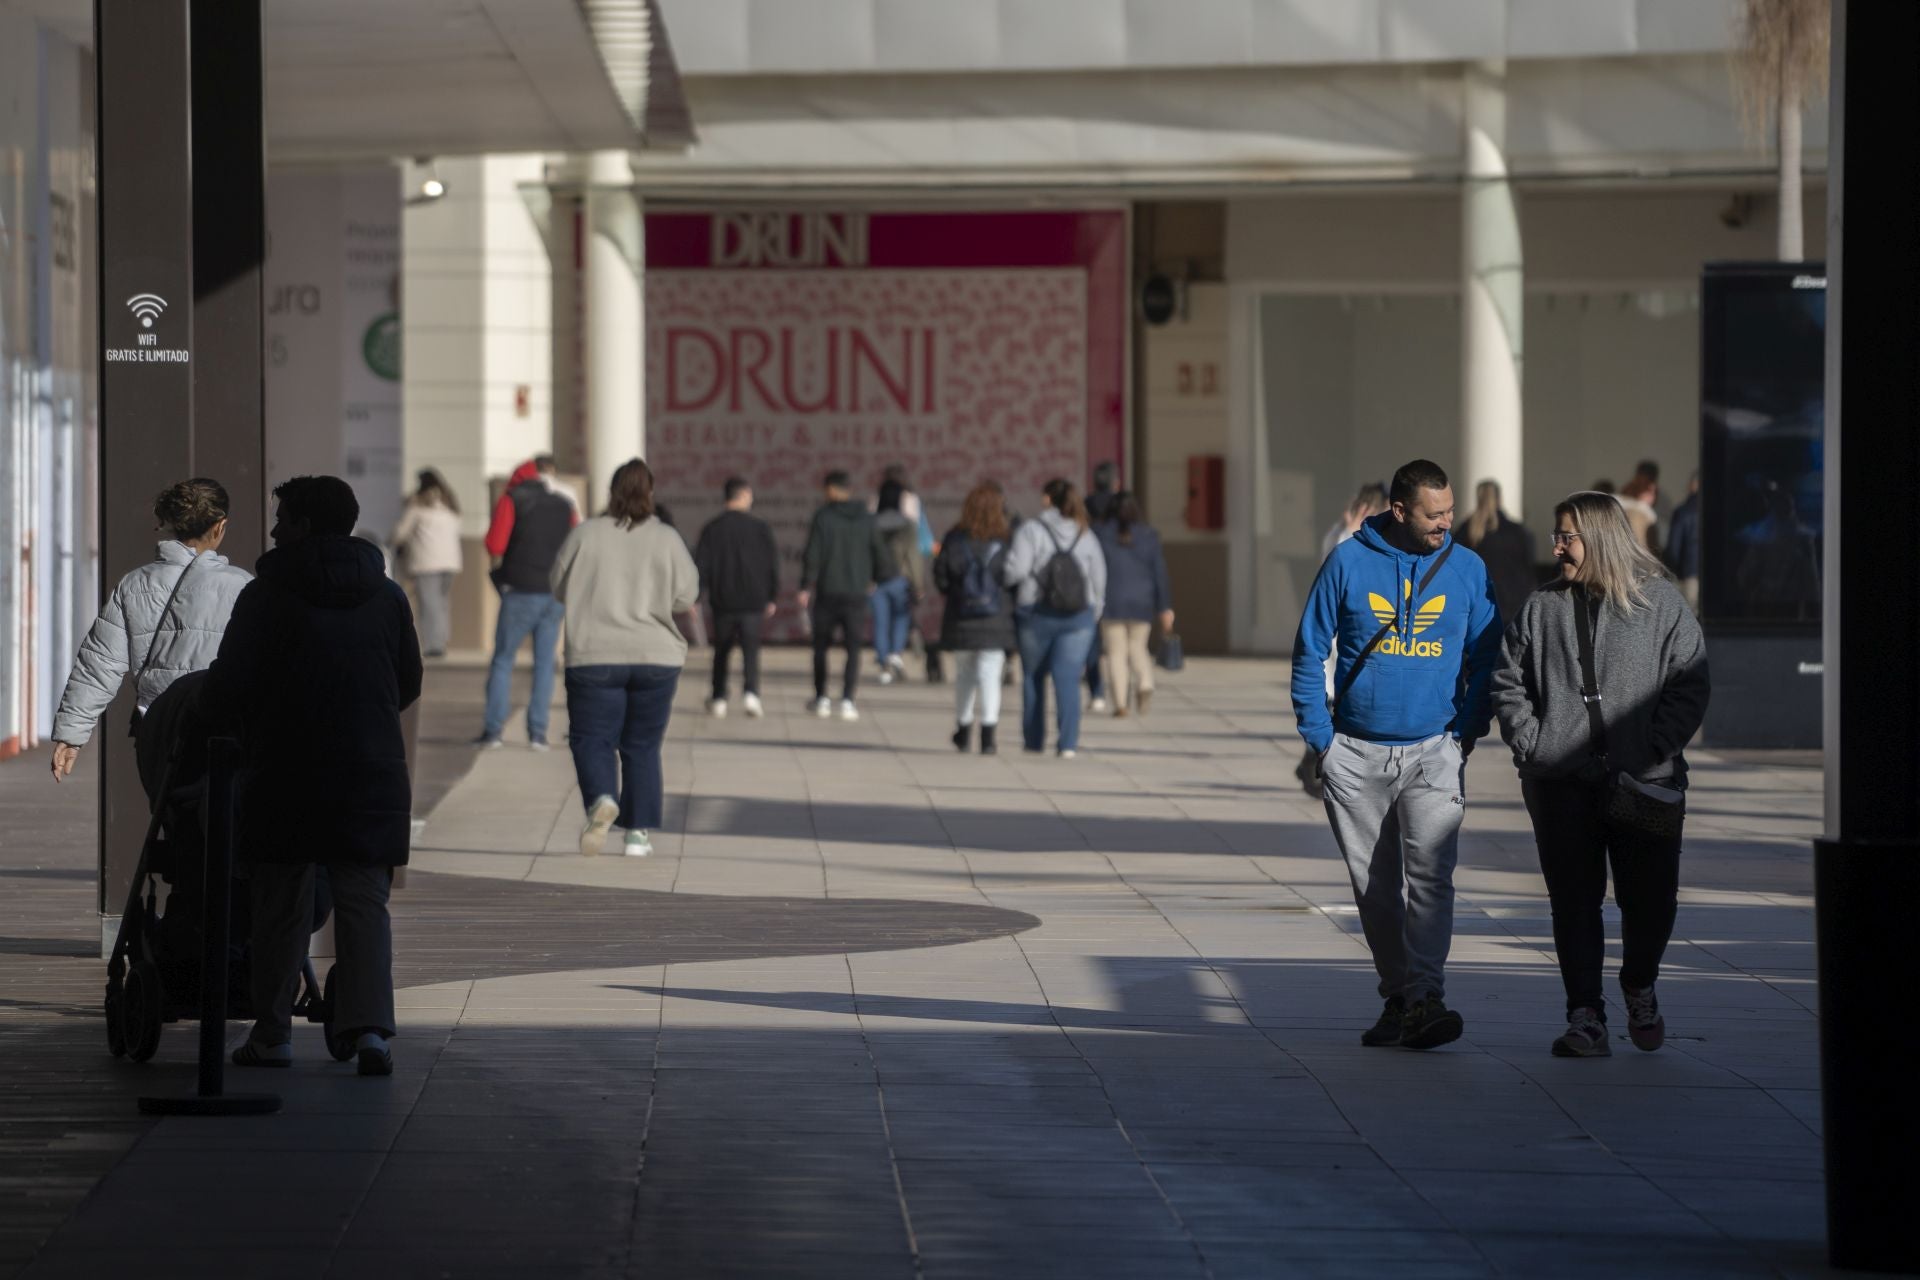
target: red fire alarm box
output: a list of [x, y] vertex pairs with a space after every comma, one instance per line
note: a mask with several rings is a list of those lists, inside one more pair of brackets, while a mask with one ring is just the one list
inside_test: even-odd
[[1191, 530], [1219, 530], [1224, 528], [1224, 459], [1217, 455], [1189, 456], [1187, 499], [1185, 522]]

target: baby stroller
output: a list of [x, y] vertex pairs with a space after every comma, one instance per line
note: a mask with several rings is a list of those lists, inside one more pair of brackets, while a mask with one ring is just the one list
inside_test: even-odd
[[[155, 1056], [165, 1024], [200, 1017], [208, 754], [208, 732], [195, 707], [204, 671], [182, 676], [151, 705], [136, 730], [136, 752], [141, 779], [149, 798], [151, 815], [109, 963], [104, 1005], [109, 1051], [141, 1063]], [[238, 873], [230, 897], [227, 1019], [251, 1019], [248, 891]], [[323, 989], [309, 959], [294, 1014], [315, 1023], [329, 1024], [333, 983], [331, 972]], [[316, 882], [314, 929], [322, 927], [331, 911], [323, 874]], [[327, 1047], [339, 1061], [353, 1055], [352, 1040], [340, 1046], [328, 1025]]]

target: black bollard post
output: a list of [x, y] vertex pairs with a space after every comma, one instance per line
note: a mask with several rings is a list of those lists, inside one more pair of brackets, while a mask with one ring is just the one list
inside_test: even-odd
[[193, 1097], [140, 1097], [140, 1112], [155, 1115], [262, 1115], [279, 1111], [281, 1098], [268, 1094], [225, 1094], [224, 1087], [226, 1017], [228, 1005], [233, 827], [233, 783], [239, 760], [239, 745], [234, 739], [223, 737], [210, 740], [207, 784], [202, 909], [203, 920], [198, 1089]]

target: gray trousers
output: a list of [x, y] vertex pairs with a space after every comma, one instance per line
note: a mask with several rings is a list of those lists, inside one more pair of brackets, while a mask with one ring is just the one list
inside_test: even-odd
[[419, 604], [418, 631], [423, 653], [430, 655], [445, 654], [449, 640], [450, 628], [450, 598], [455, 575], [448, 572], [415, 574], [414, 581]]
[[1455, 869], [1465, 802], [1463, 756], [1451, 735], [1443, 734], [1414, 745], [1386, 746], [1339, 734], [1322, 761], [1325, 806], [1337, 842], [1348, 867], [1361, 920], [1380, 980], [1382, 998], [1403, 997], [1410, 1004], [1428, 995], [1444, 996], [1444, 969], [1452, 938]]
[[[331, 862], [326, 866], [332, 898], [336, 951], [334, 1028], [340, 1032], [374, 1031], [391, 1037], [395, 1032], [391, 931], [388, 907], [392, 869]], [[290, 1043], [292, 1011], [313, 925], [314, 864], [253, 863], [251, 867], [252, 940], [252, 992], [256, 1020], [250, 1038], [260, 1046]]]

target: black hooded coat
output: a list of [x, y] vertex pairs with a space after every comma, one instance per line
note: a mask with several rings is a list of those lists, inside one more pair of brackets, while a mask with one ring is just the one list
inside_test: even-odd
[[386, 577], [382, 552], [364, 540], [340, 535], [318, 535], [266, 553], [257, 563], [257, 578], [241, 592], [203, 693], [202, 707], [211, 723], [241, 737], [243, 764], [236, 782], [236, 856], [243, 861], [279, 863], [338, 862], [391, 867], [407, 863], [412, 798], [399, 713], [421, 696], [423, 668], [410, 606], [402, 589]]

